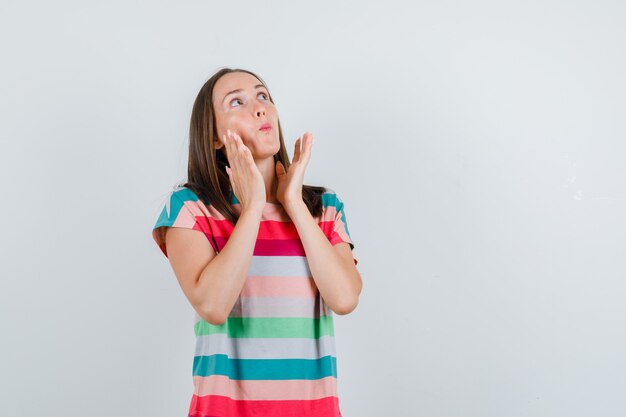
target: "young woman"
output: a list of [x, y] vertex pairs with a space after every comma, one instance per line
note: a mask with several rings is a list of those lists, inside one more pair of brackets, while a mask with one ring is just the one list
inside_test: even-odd
[[260, 77], [247, 70], [224, 68], [212, 76], [201, 89], [195, 101], [191, 117], [188, 171], [188, 182], [172, 190], [151, 234], [168, 259], [184, 293], [195, 311], [196, 349], [193, 364], [193, 393], [188, 415], [194, 417], [277, 417], [288, 416], [311, 417], [341, 417], [338, 396], [333, 314], [347, 315], [356, 307], [362, 286], [342, 200], [334, 191], [321, 187], [303, 185], [305, 170], [311, 157], [313, 136], [308, 132], [296, 140], [293, 161], [289, 161], [275, 105], [267, 87]]

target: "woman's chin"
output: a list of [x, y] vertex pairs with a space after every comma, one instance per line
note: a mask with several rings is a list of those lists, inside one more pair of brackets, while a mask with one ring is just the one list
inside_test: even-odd
[[254, 154], [253, 152], [254, 158], [255, 159], [263, 159], [272, 157], [280, 151], [280, 143], [276, 142], [275, 146], [264, 146], [256, 147]]

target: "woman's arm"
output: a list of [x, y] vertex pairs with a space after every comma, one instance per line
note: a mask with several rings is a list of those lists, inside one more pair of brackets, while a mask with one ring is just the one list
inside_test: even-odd
[[262, 214], [263, 206], [252, 206], [242, 212], [224, 248], [217, 255], [203, 234], [193, 230], [173, 227], [168, 229], [166, 235], [167, 255], [184, 293], [194, 308], [202, 318], [211, 324], [218, 325], [223, 324], [226, 320], [244, 286], [253, 254]]
[[352, 312], [357, 305], [362, 286], [362, 279], [355, 265], [349, 245], [345, 242], [340, 243], [333, 246], [314, 219], [303, 200], [284, 207], [296, 227], [304, 248], [311, 273], [325, 303], [336, 313], [342, 315]]

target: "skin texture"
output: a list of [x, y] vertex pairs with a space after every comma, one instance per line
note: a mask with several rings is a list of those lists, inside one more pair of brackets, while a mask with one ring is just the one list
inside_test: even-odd
[[[202, 232], [183, 228], [170, 228], [166, 235], [168, 257], [183, 291], [197, 312], [209, 323], [220, 325], [226, 320], [245, 283], [254, 248], [263, 209], [267, 202], [281, 205], [296, 227], [304, 248], [311, 273], [322, 298], [336, 314], [348, 314], [356, 308], [362, 287], [362, 279], [356, 267], [349, 244], [344, 241], [332, 246], [302, 200], [301, 191], [306, 168], [311, 158], [314, 137], [308, 132], [296, 140], [293, 159], [287, 173], [281, 163], [274, 164], [273, 156], [280, 148], [277, 111], [266, 90], [255, 77], [246, 73], [236, 72], [223, 75], [214, 86], [213, 96], [217, 133], [216, 148], [227, 155], [230, 167], [227, 171], [235, 193], [241, 204], [241, 215], [228, 241], [217, 255]], [[258, 129], [265, 123], [270, 123], [272, 130], [265, 132]], [[225, 96], [234, 89], [241, 89], [236, 93]]]

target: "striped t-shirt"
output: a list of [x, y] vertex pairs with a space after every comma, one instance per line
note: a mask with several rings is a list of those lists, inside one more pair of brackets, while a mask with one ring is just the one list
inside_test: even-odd
[[[250, 266], [244, 286], [226, 321], [221, 325], [212, 325], [194, 313], [196, 344], [192, 372], [194, 389], [189, 410], [190, 417], [341, 417], [337, 385], [337, 364], [332, 310], [325, 304], [311, 274], [304, 249], [295, 226], [281, 205], [267, 202], [264, 207]], [[197, 230], [205, 234], [217, 254], [224, 247], [234, 228], [209, 202], [203, 202], [190, 188], [180, 187], [170, 193], [151, 234], [166, 257], [167, 255], [164, 237], [165, 227], [179, 227]], [[314, 218], [332, 245], [345, 242], [355, 249], [348, 231], [343, 202], [334, 191], [328, 190], [322, 195], [323, 215]], [[240, 203], [231, 192], [231, 203], [235, 212], [240, 213]]]

